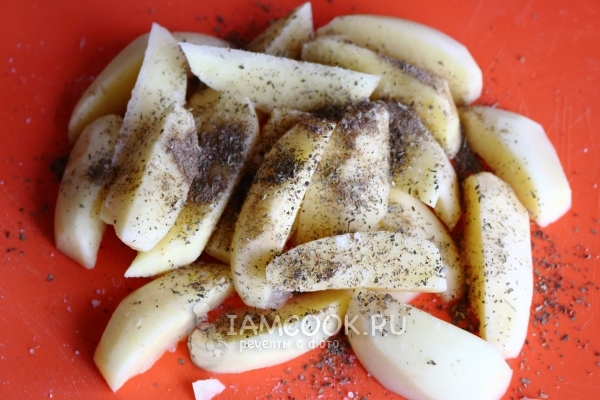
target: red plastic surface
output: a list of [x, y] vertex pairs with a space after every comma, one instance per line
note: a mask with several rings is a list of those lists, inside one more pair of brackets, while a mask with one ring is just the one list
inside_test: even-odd
[[[168, 28], [250, 38], [300, 2], [206, 1], [23, 1], [7, 0], [0, 2], [0, 133], [0, 262], [0, 398], [80, 398], [84, 399], [193, 398], [191, 382], [213, 376], [192, 366], [185, 344], [180, 344], [175, 353], [167, 353], [150, 371], [129, 381], [113, 395], [92, 361], [93, 352], [112, 312], [123, 297], [145, 282], [141, 279], [125, 279], [122, 274], [135, 253], [120, 244], [111, 231], [104, 240], [96, 269], [87, 271], [57, 251], [53, 243], [53, 213], [58, 187], [51, 165], [68, 153], [67, 123], [74, 104], [86, 87], [119, 50], [156, 21]], [[597, 0], [561, 1], [461, 1], [427, 0], [416, 2], [322, 0], [313, 2], [316, 27], [336, 16], [351, 13], [385, 14], [415, 20], [442, 30], [467, 45], [484, 72], [484, 93], [479, 102], [520, 112], [542, 124], [557, 149], [573, 189], [573, 206], [566, 216], [533, 237], [537, 285], [527, 342], [520, 357], [510, 361], [515, 376], [505, 398], [596, 399], [600, 394], [600, 305], [598, 257], [600, 150], [597, 130], [600, 125], [600, 4]], [[369, 376], [349, 352], [335, 357], [317, 349], [289, 364], [236, 375], [217, 375], [227, 388], [218, 398], [352, 398], [397, 398]], [[433, 310], [438, 303], [419, 303]]]

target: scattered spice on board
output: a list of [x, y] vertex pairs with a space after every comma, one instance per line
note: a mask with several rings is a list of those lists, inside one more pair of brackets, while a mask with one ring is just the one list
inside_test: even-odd
[[66, 155], [62, 155], [55, 158], [52, 162], [50, 166], [50, 170], [53, 172], [55, 181], [60, 182], [64, 173], [67, 163], [69, 155], [67, 153]]

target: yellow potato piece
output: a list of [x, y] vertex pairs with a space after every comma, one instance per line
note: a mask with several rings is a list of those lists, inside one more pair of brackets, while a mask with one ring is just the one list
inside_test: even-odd
[[505, 358], [513, 358], [518, 356], [526, 337], [533, 292], [533, 274], [529, 218], [527, 212], [509, 185], [491, 173], [483, 172], [469, 177], [463, 183], [463, 192], [466, 222], [463, 239], [463, 254], [469, 275], [470, 301], [480, 321], [480, 336], [500, 351]]

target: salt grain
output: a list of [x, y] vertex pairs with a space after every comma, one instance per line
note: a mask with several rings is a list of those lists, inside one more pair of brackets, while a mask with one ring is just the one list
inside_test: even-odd
[[93, 308], [94, 308], [98, 307], [101, 303], [101, 301], [96, 299], [92, 299], [91, 302]]

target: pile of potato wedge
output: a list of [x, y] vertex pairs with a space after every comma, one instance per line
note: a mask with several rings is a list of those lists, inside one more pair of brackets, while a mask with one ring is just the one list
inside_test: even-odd
[[[149, 368], [168, 349], [187, 336], [192, 359], [197, 366], [213, 372], [240, 372], [282, 363], [304, 353], [344, 328], [359, 362], [386, 388], [409, 399], [452, 398], [494, 399], [503, 396], [513, 374], [505, 359], [518, 356], [526, 336], [533, 288], [530, 218], [543, 227], [561, 217], [571, 206], [571, 189], [553, 147], [540, 124], [512, 112], [484, 106], [470, 106], [482, 91], [482, 72], [465, 46], [433, 28], [398, 18], [367, 15], [340, 16], [314, 32], [310, 2], [282, 17], [243, 49], [234, 49], [222, 39], [190, 32], [170, 32], [157, 24], [125, 48], [98, 76], [76, 106], [69, 125], [69, 138], [74, 144], [60, 188], [55, 215], [55, 236], [58, 249], [88, 269], [93, 267], [105, 227], [111, 224], [120, 240], [139, 252], [124, 276], [156, 278], [124, 299], [114, 312], [93, 359], [113, 391]], [[406, 304], [421, 292], [438, 293], [445, 302], [467, 296], [480, 321], [479, 337]], [[459, 182], [452, 162], [465, 140], [472, 151], [483, 159], [492, 172], [476, 172]], [[205, 314], [236, 292], [248, 307], [209, 323]], [[203, 251], [219, 262], [198, 262]], [[248, 341], [264, 343], [261, 349], [249, 348]], [[461, 234], [460, 248], [452, 237]]]

